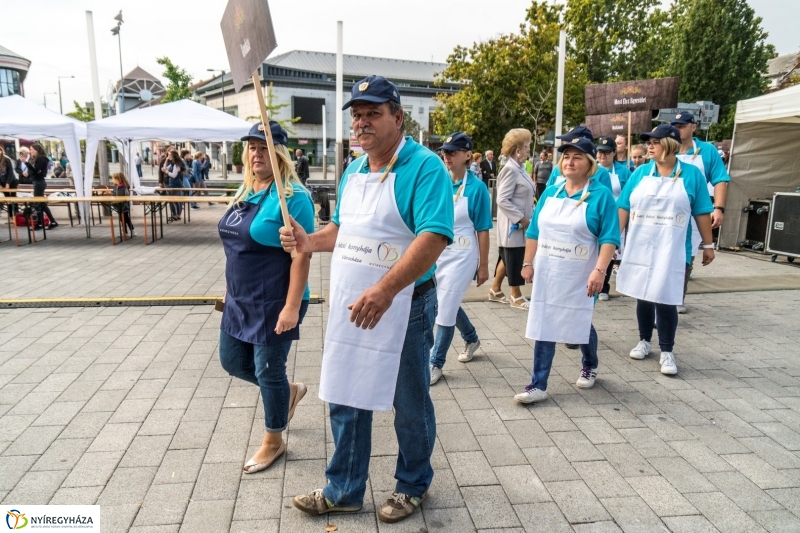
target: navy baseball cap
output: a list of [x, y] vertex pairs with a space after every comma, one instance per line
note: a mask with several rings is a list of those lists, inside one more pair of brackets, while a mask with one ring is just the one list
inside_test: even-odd
[[593, 142], [594, 142], [594, 135], [588, 127], [584, 126], [576, 126], [567, 133], [556, 137], [559, 139], [571, 142], [574, 138], [586, 138]]
[[558, 152], [563, 152], [569, 148], [574, 148], [593, 157], [596, 157], [596, 148], [592, 140], [590, 140], [584, 137], [576, 137], [569, 142], [563, 144], [558, 147]]
[[674, 126], [670, 124], [661, 124], [650, 132], [640, 134], [639, 137], [642, 141], [646, 141], [650, 139], [655, 139], [670, 138], [680, 143], [681, 141], [680, 131]]
[[[288, 133], [282, 128], [278, 122], [270, 120], [269, 123], [274, 145], [288, 146]], [[266, 142], [266, 135], [262, 123], [258, 123], [253, 125], [247, 135], [241, 138], [242, 141], [247, 141], [252, 138], [260, 139]]]
[[400, 103], [400, 98], [398, 90], [396, 86], [385, 78], [381, 76], [374, 75], [363, 79], [353, 85], [351, 92], [351, 98], [341, 109], [346, 110], [357, 101], [364, 101], [374, 103], [384, 103], [390, 101]]
[[469, 136], [462, 132], [456, 132], [446, 138], [445, 143], [440, 148], [440, 150], [455, 151], [459, 151], [463, 150], [470, 151], [473, 149], [473, 144]]
[[608, 136], [600, 138], [597, 147], [597, 151], [610, 152], [616, 152], [616, 147], [615, 138]]
[[675, 115], [674, 119], [671, 122], [672, 125], [680, 124], [681, 125], [691, 124], [695, 124], [696, 122], [695, 116], [690, 112], [682, 112]]

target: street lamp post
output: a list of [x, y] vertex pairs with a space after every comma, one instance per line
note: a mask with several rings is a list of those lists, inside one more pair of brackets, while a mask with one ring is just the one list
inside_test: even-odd
[[44, 95], [44, 107], [47, 108], [46, 96], [49, 94], [50, 95], [58, 95], [58, 93], [56, 92], [45, 92]]
[[63, 79], [71, 78], [75, 78], [75, 76], [59, 76], [58, 79], [58, 87], [59, 87], [58, 91], [59, 99], [60, 113], [63, 114], [63, 106], [61, 92], [61, 84], [60, 80]]
[[118, 107], [117, 114], [122, 114], [124, 111], [123, 107], [124, 103], [123, 96], [123, 86], [124, 78], [122, 66], [121, 43], [121, 36], [120, 31], [122, 23], [123, 25], [122, 10], [113, 18], [117, 21], [117, 25], [111, 29], [111, 34], [118, 37], [120, 72], [120, 79], [118, 91]]
[[224, 80], [225, 70], [217, 69], [210, 69], [210, 68], [206, 71], [213, 72], [220, 72], [221, 76], [221, 85], [222, 105], [222, 109], [224, 113], [225, 111], [224, 88]]

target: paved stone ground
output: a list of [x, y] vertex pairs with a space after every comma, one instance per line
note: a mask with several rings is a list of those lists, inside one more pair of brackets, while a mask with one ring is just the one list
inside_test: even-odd
[[[217, 359], [219, 314], [206, 307], [0, 309], [0, 499], [5, 504], [101, 504], [104, 532], [315, 532], [335, 523], [339, 531], [577, 531], [800, 531], [800, 374], [795, 363], [800, 334], [797, 328], [800, 291], [689, 295], [690, 314], [681, 316], [676, 348], [679, 376], [669, 378], [658, 373], [657, 353], [641, 362], [626, 356], [637, 340], [633, 300], [618, 297], [599, 305], [594, 320], [600, 339], [600, 372], [594, 390], [576, 390], [580, 354], [558, 347], [546, 403], [525, 407], [511, 399], [529, 380], [532, 346], [523, 336], [525, 313], [485, 302], [465, 304], [484, 344], [472, 363], [458, 364], [454, 345], [442, 381], [431, 388], [439, 424], [430, 497], [409, 521], [390, 526], [376, 521], [375, 509], [392, 489], [396, 449], [391, 412], [376, 415], [370, 484], [364, 509], [359, 514], [310, 518], [290, 506], [291, 496], [321, 487], [332, 445], [325, 406], [317, 397], [326, 306], [312, 305], [289, 361], [289, 376], [310, 386], [287, 433], [288, 451], [270, 470], [246, 477], [240, 469], [263, 437], [263, 416], [257, 388], [226, 376]], [[80, 281], [92, 281], [93, 290], [114, 296], [148, 281], [147, 295], [175, 285], [189, 295], [213, 292], [221, 268], [219, 248], [199, 217], [188, 229], [170, 225], [168, 238], [153, 246], [108, 244], [70, 237], [69, 229], [46, 243], [18, 248], [1, 244], [0, 264], [6, 273], [2, 295], [30, 282], [23, 294], [46, 295], [41, 285], [66, 297]], [[311, 287], [327, 284], [328, 254], [317, 254], [312, 265]], [[742, 277], [759, 268], [794, 270], [793, 266], [740, 260]]]

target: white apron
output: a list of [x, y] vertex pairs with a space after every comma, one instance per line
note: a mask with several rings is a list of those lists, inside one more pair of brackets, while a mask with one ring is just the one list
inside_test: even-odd
[[[677, 157], [681, 162], [690, 164], [699, 169], [704, 179], [706, 175], [703, 160], [699, 153], [696, 144], [693, 139], [693, 154], [677, 154]], [[697, 226], [696, 222], [693, 217], [691, 221], [692, 233], [691, 240], [692, 254], [692, 258], [698, 253], [699, 247], [702, 242], [702, 237]], [[714, 193], [713, 185], [706, 179], [707, 188], [710, 196], [713, 197]]]
[[584, 201], [590, 180], [584, 189], [579, 201], [566, 198], [555, 198], [566, 185], [561, 185], [555, 196], [546, 199], [538, 218], [539, 230], [538, 246], [534, 261], [534, 277], [525, 337], [536, 340], [575, 344], [587, 344], [589, 340], [594, 302], [594, 298], [587, 296], [588, 279], [596, 265], [598, 254], [597, 237], [590, 232], [586, 222], [586, 205]]
[[468, 207], [468, 198], [463, 195], [470, 172], [466, 172], [462, 184], [454, 198], [454, 242], [443, 251], [439, 257], [436, 270], [438, 310], [436, 324], [442, 326], [455, 326], [457, 313], [464, 296], [472, 281], [478, 266], [479, 254], [477, 236], [474, 225], [469, 216]]
[[630, 201], [631, 207], [625, 256], [619, 268], [617, 276], [617, 291], [628, 296], [646, 301], [670, 305], [681, 305], [683, 301], [683, 289], [686, 264], [685, 248], [687, 225], [692, 217], [690, 202], [683, 183], [678, 177], [682, 164], [678, 161], [676, 177], [663, 178], [657, 175], [657, 165], [653, 165], [655, 175], [644, 178], [631, 194]]
[[[621, 193], [622, 188], [620, 180], [618, 175], [615, 171], [613, 165], [611, 169], [605, 169], [609, 172], [612, 188], [612, 192], [615, 203], [619, 197]], [[617, 254], [615, 259], [621, 260], [625, 244], [625, 232], [621, 230], [620, 239], [621, 244], [618, 249]]]
[[367, 288], [374, 286], [402, 256], [415, 237], [402, 219], [397, 206], [394, 192], [395, 174], [390, 171], [390, 163], [385, 181], [379, 182], [385, 173], [350, 174], [342, 195], [339, 211], [340, 228], [331, 261], [330, 282], [330, 308], [324, 346], [319, 396], [323, 401], [369, 410], [388, 410], [392, 408], [400, 362], [400, 356], [405, 339], [414, 287], [413, 282], [399, 293], [374, 329], [358, 329], [350, 319], [350, 311], [346, 307], [355, 302]]

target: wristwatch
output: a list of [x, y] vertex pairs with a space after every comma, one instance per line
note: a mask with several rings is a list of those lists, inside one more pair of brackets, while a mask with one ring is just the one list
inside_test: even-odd
[[703, 243], [702, 245], [702, 249], [712, 249], [714, 248], [714, 244], [707, 244]]
[[720, 206], [714, 206], [714, 209], [719, 210], [724, 214], [725, 212], [725, 208]]
[[527, 266], [533, 266], [533, 263], [531, 262], [523, 262], [522, 265], [523, 268]]

